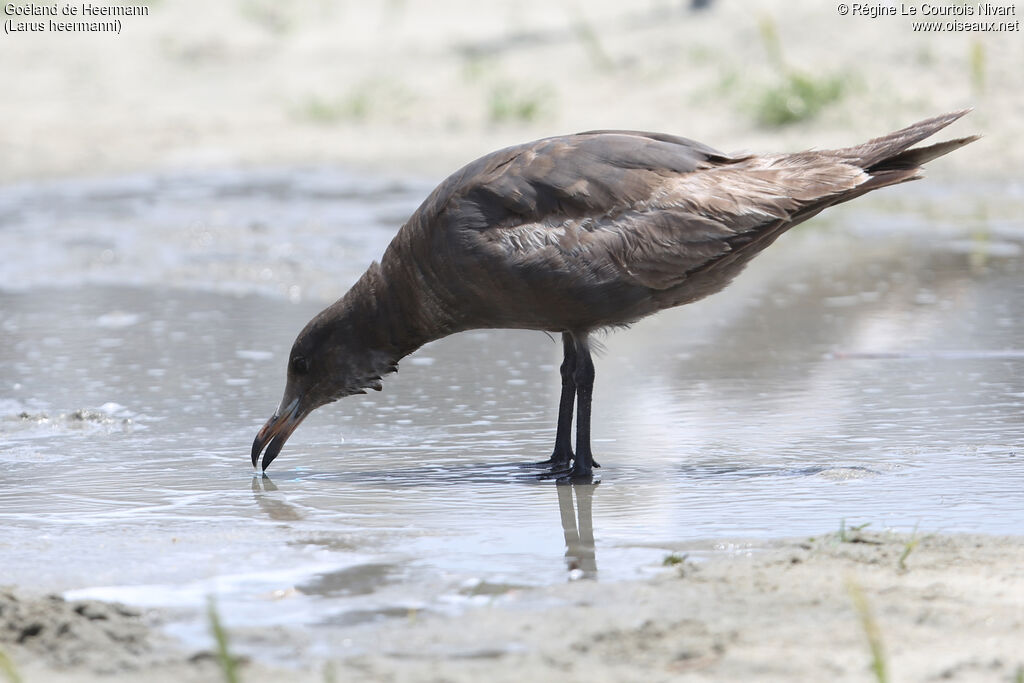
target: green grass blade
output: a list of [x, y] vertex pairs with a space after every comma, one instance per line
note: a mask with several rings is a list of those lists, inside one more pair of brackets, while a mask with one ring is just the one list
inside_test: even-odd
[[3, 650], [0, 650], [0, 671], [9, 682], [10, 683], [22, 683], [22, 678], [15, 667], [13, 662]]
[[239, 678], [237, 670], [237, 661], [230, 652], [228, 635], [221, 622], [214, 598], [210, 596], [207, 603], [207, 615], [211, 633], [215, 639], [217, 660], [226, 683], [239, 683]]
[[888, 667], [882, 640], [882, 635], [863, 590], [853, 579], [847, 579], [847, 589], [859, 618], [871, 652], [871, 669], [878, 683], [889, 683]]

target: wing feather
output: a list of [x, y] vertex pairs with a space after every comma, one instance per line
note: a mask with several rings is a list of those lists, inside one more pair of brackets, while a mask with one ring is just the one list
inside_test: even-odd
[[620, 132], [544, 140], [504, 161], [496, 168], [481, 175], [448, 203], [449, 223], [472, 232], [471, 241], [492, 254], [495, 262], [522, 269], [555, 267], [571, 275], [604, 281], [617, 279], [659, 291], [677, 286], [695, 271], [754, 240], [759, 233], [792, 218], [803, 207], [849, 190], [868, 179], [862, 168], [814, 153], [768, 157], [727, 157], [702, 146]]

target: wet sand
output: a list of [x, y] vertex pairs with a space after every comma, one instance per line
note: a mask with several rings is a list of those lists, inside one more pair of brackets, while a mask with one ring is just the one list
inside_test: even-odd
[[[341, 680], [417, 681], [542, 680], [602, 681], [733, 680], [784, 681], [804, 680], [873, 681], [867, 620], [872, 621], [891, 680], [1010, 681], [1024, 668], [1019, 646], [1024, 629], [1024, 544], [1019, 537], [924, 534], [914, 536], [847, 530], [844, 540], [834, 531], [815, 538], [756, 544], [720, 541], [680, 546], [672, 555], [680, 561], [647, 580], [605, 583], [583, 580], [547, 588], [506, 593], [457, 617], [411, 614], [386, 626], [352, 627], [351, 637], [370, 645], [353, 656], [333, 657], [308, 668], [280, 669], [245, 660], [240, 669], [243, 681], [306, 681]], [[47, 598], [19, 600], [4, 592], [0, 600], [6, 624], [0, 642], [19, 664], [26, 681], [42, 680], [67, 682], [137, 680], [140, 672], [153, 681], [209, 681], [220, 675], [212, 652], [184, 652], [140, 626], [146, 619], [99, 603], [64, 604]], [[866, 610], [855, 608], [855, 592], [866, 596]], [[39, 625], [38, 635], [18, 636]]]

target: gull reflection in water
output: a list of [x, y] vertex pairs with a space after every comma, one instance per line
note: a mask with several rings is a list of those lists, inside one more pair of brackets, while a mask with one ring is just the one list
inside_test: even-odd
[[277, 521], [296, 521], [304, 519], [304, 515], [295, 506], [288, 503], [279, 497], [266, 494], [278, 491], [278, 488], [268, 476], [264, 475], [260, 477], [253, 476], [251, 486], [255, 501], [262, 511], [271, 519]]
[[[569, 580], [592, 579], [597, 577], [597, 568], [592, 516], [593, 494], [599, 483], [581, 484], [574, 483], [554, 485], [558, 498], [559, 510], [565, 543], [564, 557]], [[251, 486], [254, 499], [263, 513], [273, 520], [286, 522], [303, 520], [305, 516], [298, 507], [288, 503], [276, 494], [278, 488], [267, 475], [253, 477]]]
[[592, 501], [594, 492], [598, 483], [586, 484], [556, 485], [557, 490], [561, 520], [566, 545], [565, 558], [570, 580], [597, 577], [596, 553], [594, 541], [592, 517]]

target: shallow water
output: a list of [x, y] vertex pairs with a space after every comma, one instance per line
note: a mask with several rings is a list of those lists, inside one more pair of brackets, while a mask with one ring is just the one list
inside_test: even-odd
[[[207, 641], [200, 610], [212, 594], [249, 652], [286, 660], [296, 647], [312, 653], [372, 647], [373, 636], [357, 628], [421, 610], [447, 612], [514, 595], [516, 588], [587, 578], [617, 580], [653, 573], [671, 548], [827, 532], [845, 523], [906, 530], [1017, 533], [1024, 531], [1024, 342], [1024, 231], [1021, 186], [909, 185], [832, 212], [781, 240], [724, 293], [609, 335], [597, 364], [594, 429], [601, 484], [560, 488], [520, 466], [550, 453], [558, 394], [559, 345], [539, 332], [472, 331], [429, 345], [405, 360], [380, 394], [350, 398], [316, 412], [296, 433], [264, 479], [252, 476], [248, 450], [256, 431], [280, 401], [287, 350], [303, 323], [356, 278], [428, 190], [430, 183], [378, 181], [321, 169], [137, 177], [0, 187], [0, 233], [11, 250], [0, 264], [0, 500], [2, 583], [174, 609], [169, 629], [197, 647]], [[304, 626], [302, 640], [273, 637], [275, 626]]]

